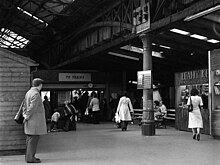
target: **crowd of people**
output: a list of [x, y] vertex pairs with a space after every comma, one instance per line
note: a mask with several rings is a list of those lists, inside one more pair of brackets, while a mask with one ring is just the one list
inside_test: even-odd
[[[91, 123], [96, 124], [100, 124], [100, 111], [107, 112], [107, 101], [104, 99], [101, 103], [99, 99], [96, 92], [92, 92], [89, 97], [87, 92], [79, 98], [84, 102], [79, 102], [77, 96], [72, 103], [67, 100], [64, 102], [63, 106], [55, 108], [53, 112], [49, 101], [47, 96], [44, 96], [44, 100], [43, 103], [40, 95], [40, 91], [42, 87], [43, 80], [38, 78], [37, 78], [32, 81], [32, 85], [31, 89], [27, 92], [25, 96], [23, 116], [24, 116], [24, 131], [27, 136], [27, 144], [26, 155], [25, 159], [27, 163], [37, 163], [41, 162], [40, 159], [35, 157], [36, 150], [40, 135], [43, 135], [50, 131], [56, 131], [60, 127], [63, 131], [76, 130], [76, 123], [78, 118], [82, 121]], [[127, 131], [128, 123], [132, 121], [132, 116], [134, 111], [133, 107], [138, 108], [140, 105], [137, 100], [131, 101], [126, 92], [117, 100], [110, 97], [109, 106], [111, 108], [110, 119], [117, 116], [117, 121], [122, 131]], [[191, 94], [188, 100], [187, 104], [188, 106], [193, 105], [193, 111], [189, 113], [189, 119], [188, 128], [192, 128], [193, 139], [200, 140], [200, 129], [203, 128], [203, 122], [201, 114], [201, 110], [203, 106], [202, 98], [197, 94], [199, 94], [197, 89], [192, 89]], [[154, 114], [155, 120], [162, 118], [167, 115], [167, 110], [165, 106], [162, 101], [154, 100]]]

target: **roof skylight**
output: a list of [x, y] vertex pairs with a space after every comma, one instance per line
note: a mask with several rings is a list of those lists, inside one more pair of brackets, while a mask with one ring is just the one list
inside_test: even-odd
[[48, 26], [48, 23], [47, 23], [43, 20], [35, 16], [30, 13], [19, 7], [16, 8], [19, 10], [30, 17], [34, 18], [36, 20], [44, 24], [46, 25], [44, 26]]
[[30, 41], [25, 38], [21, 36], [20, 36], [12, 31], [8, 29], [3, 28], [1, 29], [0, 40], [0, 47], [7, 48], [24, 48]]

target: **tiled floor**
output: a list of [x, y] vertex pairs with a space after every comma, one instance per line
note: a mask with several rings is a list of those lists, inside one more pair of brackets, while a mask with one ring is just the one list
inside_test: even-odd
[[[41, 164], [54, 165], [69, 165], [67, 164], [76, 165], [137, 165], [135, 164], [142, 165], [220, 165], [220, 140], [215, 140], [210, 136], [206, 135], [202, 135], [200, 141], [192, 140], [192, 135], [188, 132], [179, 131], [171, 127], [164, 129], [156, 129], [156, 135], [147, 137], [141, 135], [141, 127], [134, 125], [129, 125], [128, 131], [123, 132], [119, 129], [115, 128], [113, 123], [106, 123], [97, 125], [89, 124], [77, 124], [77, 131], [63, 132], [55, 132], [41, 137], [38, 148], [37, 157], [41, 158], [42, 162]], [[24, 159], [24, 155], [17, 155], [13, 156], [2, 156], [0, 159], [0, 165], [20, 165], [25, 164]]]

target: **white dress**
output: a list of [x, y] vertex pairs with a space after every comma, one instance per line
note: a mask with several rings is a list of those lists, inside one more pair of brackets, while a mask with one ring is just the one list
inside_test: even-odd
[[[200, 109], [199, 107], [200, 106], [198, 105], [203, 106], [203, 102], [201, 97], [199, 96], [191, 96], [191, 98], [193, 106], [193, 111], [191, 112], [189, 112], [189, 117], [188, 128], [203, 128], [203, 122]], [[187, 105], [190, 105], [190, 97], [187, 102]]]
[[130, 112], [133, 112], [133, 107], [131, 103], [130, 99], [124, 96], [120, 98], [117, 109], [117, 113], [119, 113], [120, 120], [125, 121], [131, 121], [131, 117]]

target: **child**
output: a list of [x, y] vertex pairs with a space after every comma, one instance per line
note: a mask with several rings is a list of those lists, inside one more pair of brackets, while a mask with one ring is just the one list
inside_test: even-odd
[[52, 130], [50, 131], [57, 131], [57, 127], [59, 118], [60, 118], [60, 114], [57, 110], [56, 108], [55, 111], [53, 115], [52, 114], [51, 119], [52, 125], [51, 126]]

